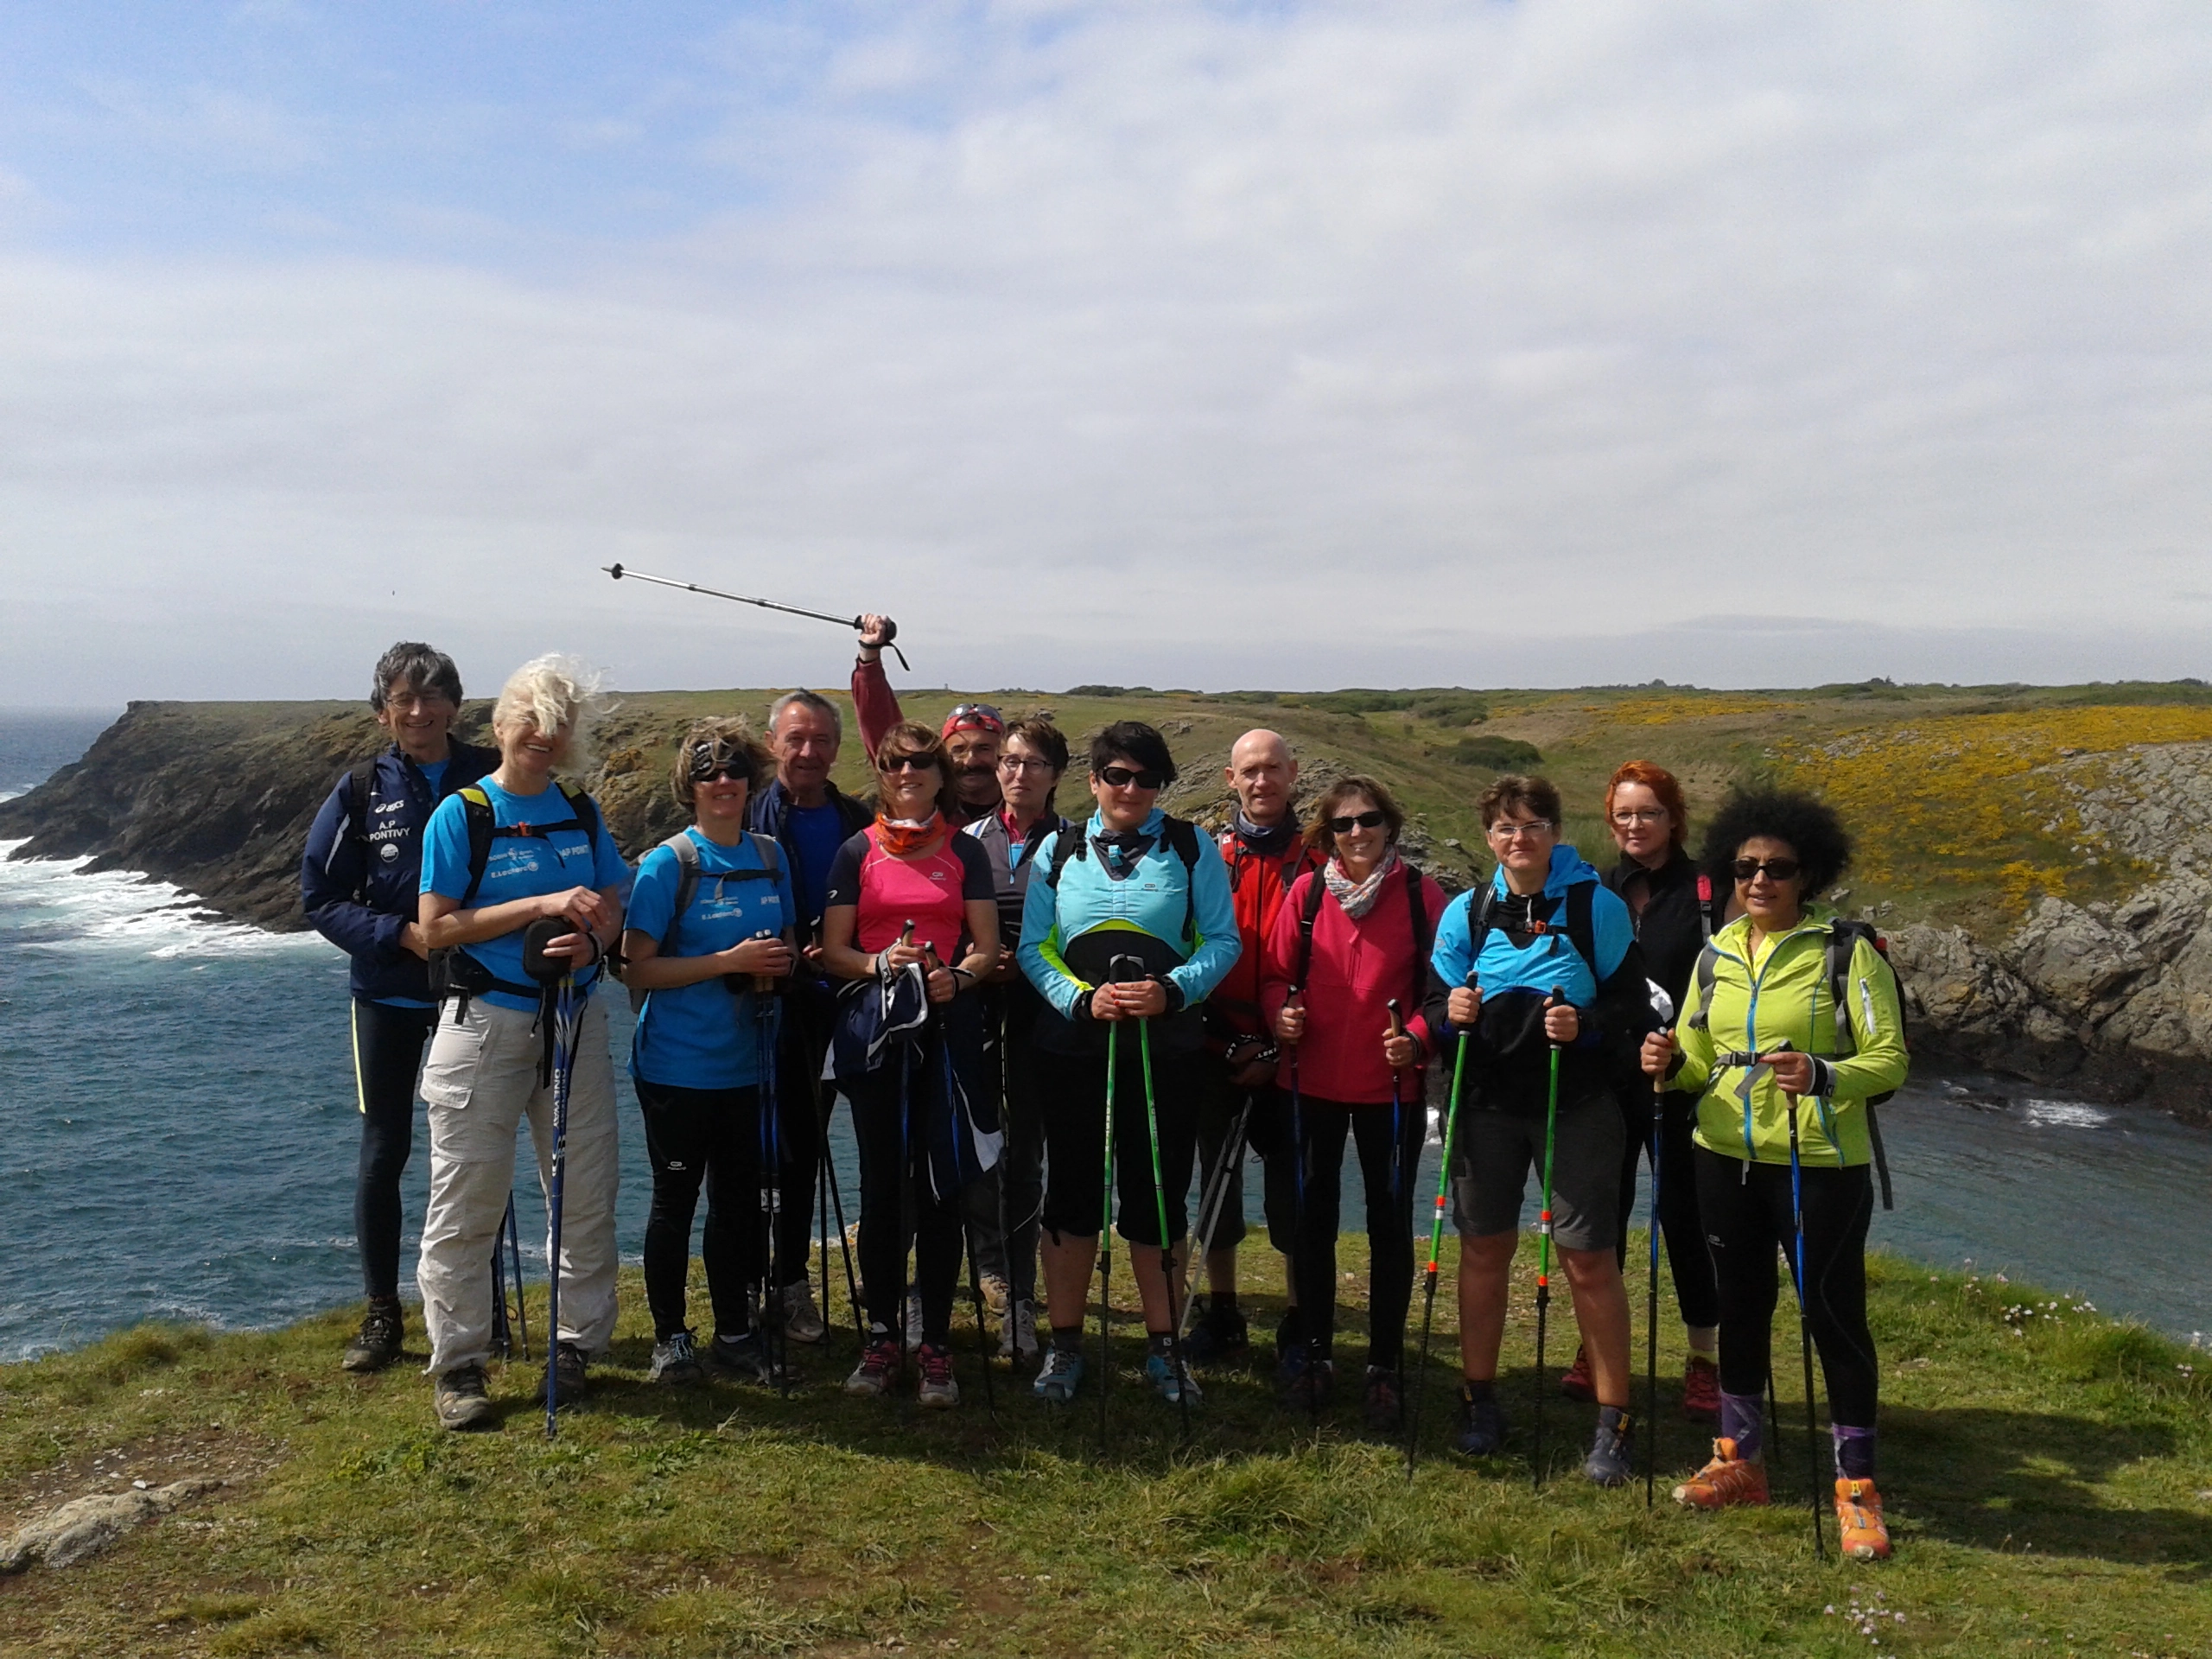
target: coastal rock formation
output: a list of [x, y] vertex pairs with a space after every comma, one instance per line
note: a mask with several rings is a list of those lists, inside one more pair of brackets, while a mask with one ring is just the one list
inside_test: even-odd
[[90, 1494], [60, 1505], [18, 1529], [0, 1546], [0, 1573], [20, 1573], [37, 1560], [54, 1569], [71, 1567], [105, 1549], [131, 1527], [174, 1509], [188, 1500], [223, 1486], [222, 1478], [189, 1478], [161, 1487]]

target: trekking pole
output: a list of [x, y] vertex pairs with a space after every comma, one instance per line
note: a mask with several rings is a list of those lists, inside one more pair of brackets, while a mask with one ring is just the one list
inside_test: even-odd
[[[1553, 1040], [1549, 1046], [1549, 1073], [1542, 1185], [1542, 1201], [1539, 1224], [1540, 1261], [1535, 1301], [1536, 1319], [1535, 1360], [1536, 1369], [1536, 1394], [1534, 1420], [1535, 1440], [1534, 1488], [1541, 1491], [1545, 1472], [1543, 1442], [1545, 1402], [1545, 1358], [1550, 1289], [1549, 1274], [1553, 1228], [1554, 1158], [1561, 1044]], [[1546, 1004], [1546, 1014], [1565, 999], [1562, 989], [1554, 987]]]
[[506, 1227], [512, 1211], [512, 1193], [511, 1188], [506, 1211], [495, 1232], [492, 1262], [493, 1296], [492, 1346], [503, 1360], [512, 1358], [513, 1343], [506, 1293], [505, 1256]]
[[[902, 1387], [908, 1379], [912, 1337], [910, 1327], [914, 1285], [907, 1262], [916, 1233], [914, 1215], [918, 1201], [915, 1192], [912, 1164], [911, 1089], [911, 1046], [902, 1041], [899, 1046], [899, 1300], [900, 1376]], [[916, 925], [911, 918], [905, 922], [898, 943], [902, 945], [911, 945]]]
[[1157, 1230], [1160, 1242], [1162, 1287], [1169, 1300], [1168, 1360], [1178, 1384], [1178, 1402], [1183, 1436], [1187, 1442], [1190, 1432], [1189, 1379], [1180, 1359], [1179, 1319], [1174, 1300], [1176, 1276], [1166, 1221], [1158, 1122], [1149, 1050], [1149, 1016], [1138, 1017], [1139, 1044], [1154, 1191]]
[[[1421, 1407], [1425, 1389], [1435, 1298], [1440, 1272], [1440, 1245], [1449, 1193], [1453, 1149], [1468, 1046], [1466, 1032], [1459, 1032], [1452, 1078], [1441, 1137], [1441, 1158], [1425, 1278], [1423, 1319], [1420, 1363], [1409, 1409], [1406, 1457], [1408, 1483], [1413, 1480], [1418, 1443]], [[1471, 972], [1466, 979], [1470, 989], [1475, 987], [1475, 976]]]
[[1794, 1278], [1800, 1314], [1801, 1341], [1807, 1416], [1810, 1509], [1818, 1560], [1826, 1560], [1824, 1534], [1821, 1511], [1821, 1484], [1819, 1464], [1813, 1371], [1813, 1349], [1808, 1310], [1805, 1249], [1798, 1124], [1799, 1096], [1785, 1092], [1790, 1154], [1794, 1251]]
[[[835, 1164], [830, 1135], [837, 1092], [834, 1089], [824, 1095], [819, 1073], [822, 1066], [817, 1059], [808, 1068], [820, 1172], [824, 1179], [824, 1202], [833, 1208], [838, 1244], [848, 1284], [849, 1306], [855, 1319], [856, 1335], [865, 1347], [866, 1327], [852, 1249], [842, 1202], [842, 1191]], [[823, 1307], [825, 1321], [831, 1303], [828, 1244], [825, 1237], [823, 1249]], [[798, 1039], [804, 1056], [814, 1054], [814, 1032], [802, 1019]]]
[[1209, 1252], [1230, 1190], [1239, 1185], [1249, 1140], [1249, 1124], [1258, 1091], [1246, 1091], [1244, 1100], [1224, 1139], [1216, 1168], [1209, 1176], [1178, 1276], [1183, 1288], [1176, 1332], [1179, 1343], [1186, 1335], [1196, 1300], [1191, 1289], [1199, 1262]]
[[521, 1360], [527, 1363], [531, 1357], [527, 1330], [526, 1301], [523, 1281], [518, 1221], [512, 1187], [503, 1224], [515, 1287], [515, 1325]]
[[[764, 1357], [774, 1369], [779, 1395], [789, 1398], [789, 1344], [779, 1299], [781, 1287], [775, 1257], [782, 1198], [783, 1152], [776, 1062], [778, 1031], [777, 979], [771, 975], [749, 975], [753, 996], [756, 1037], [763, 1236], [759, 1325]], [[755, 937], [775, 937], [765, 930]]]
[[[860, 628], [864, 619], [858, 616], [848, 618], [777, 602], [762, 598], [739, 595], [691, 583], [656, 576], [630, 569], [620, 563], [601, 568], [617, 582], [624, 577], [786, 613]], [[896, 637], [896, 625], [887, 623], [882, 642], [894, 652], [903, 669], [911, 667], [893, 641]]]
[[[961, 1205], [963, 1248], [967, 1257], [986, 1406], [995, 1425], [997, 1421], [989, 1339], [976, 1246], [975, 1230], [963, 1202]], [[955, 1092], [955, 1082], [943, 1014], [934, 1011], [927, 1016], [928, 1026], [934, 1028], [947, 1107], [950, 1109]], [[924, 946], [928, 970], [932, 974], [942, 965], [932, 946]], [[1001, 1153], [1003, 1156], [1004, 1140], [1002, 1125]], [[957, 1138], [960, 1128], [956, 1122], [955, 1134]]]
[[[1288, 1044], [1294, 1196], [1293, 1282], [1298, 1287], [1300, 1330], [1306, 1361], [1303, 1379], [1311, 1417], [1318, 1441], [1320, 1402], [1319, 1380], [1315, 1373], [1317, 1345], [1313, 1329], [1319, 1320], [1303, 1276], [1306, 1250], [1306, 1148], [1303, 1128], [1302, 1096], [1298, 1043]], [[1285, 1001], [1287, 1007], [1302, 999], [1303, 987], [1293, 987]], [[1334, 1286], [1326, 1287], [1332, 1304]]]
[[1663, 1072], [1653, 1080], [1651, 1117], [1651, 1189], [1649, 1225], [1649, 1274], [1647, 1319], [1646, 1464], [1646, 1494], [1648, 1511], [1655, 1503], [1656, 1447], [1656, 1382], [1658, 1344], [1659, 1285], [1662, 1185], [1663, 1179], [1663, 1107], [1666, 1081]]
[[563, 974], [556, 990], [553, 1141], [548, 1190], [549, 1228], [549, 1268], [548, 1355], [545, 1390], [546, 1437], [550, 1440], [556, 1438], [559, 1300], [561, 1279], [563, 1211], [569, 1104], [574, 1059], [575, 995], [573, 974]]
[[[1392, 1069], [1392, 1142], [1389, 1167], [1389, 1181], [1393, 1224], [1402, 1217], [1410, 1227], [1410, 1217], [1405, 1211], [1402, 1173], [1403, 1160], [1404, 1112], [1402, 1075], [1395, 1065]], [[1389, 1017], [1389, 1035], [1394, 1039], [1404, 1035], [1401, 1001], [1394, 998], [1385, 1003]], [[1402, 1330], [1399, 1336], [1396, 1381], [1402, 1410], [1404, 1389], [1403, 1341]], [[1370, 1308], [1373, 1301], [1372, 1273], [1370, 1262]]]
[[[1099, 1432], [1101, 1452], [1106, 1449], [1108, 1431], [1108, 1395], [1111, 1373], [1110, 1343], [1110, 1268], [1115, 1166], [1115, 1099], [1118, 1055], [1117, 1047], [1119, 1017], [1108, 1022], [1104, 1103], [1104, 1141], [1099, 1258], [1101, 1340], [1099, 1390]], [[1118, 961], [1109, 968], [1110, 976]]]

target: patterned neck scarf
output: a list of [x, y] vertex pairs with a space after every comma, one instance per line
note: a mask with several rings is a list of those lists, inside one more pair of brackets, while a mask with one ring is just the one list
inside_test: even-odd
[[876, 820], [879, 843], [886, 854], [897, 857], [909, 856], [920, 851], [944, 831], [942, 812], [933, 810], [928, 819], [918, 821], [889, 818], [880, 810]]
[[1323, 880], [1346, 914], [1356, 920], [1363, 917], [1375, 906], [1384, 881], [1402, 861], [1395, 845], [1390, 848], [1363, 881], [1354, 883], [1345, 873], [1340, 857], [1333, 855], [1323, 871]]

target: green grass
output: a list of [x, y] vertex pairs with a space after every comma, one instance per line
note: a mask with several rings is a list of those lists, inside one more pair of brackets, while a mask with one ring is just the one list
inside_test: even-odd
[[[85, 1567], [0, 1581], [0, 1652], [47, 1655], [333, 1654], [696, 1656], [824, 1652], [1319, 1656], [2202, 1653], [2212, 1649], [2212, 1394], [2171, 1343], [2069, 1307], [2018, 1308], [2058, 1300], [1877, 1259], [1872, 1309], [1885, 1372], [1883, 1466], [1899, 1556], [1881, 1568], [1816, 1563], [1809, 1543], [1794, 1324], [1777, 1328], [1786, 1428], [1776, 1441], [1777, 1507], [1707, 1516], [1586, 1487], [1573, 1466], [1589, 1408], [1554, 1403], [1550, 1484], [1530, 1489], [1529, 1309], [1509, 1337], [1515, 1452], [1472, 1467], [1443, 1450], [1451, 1280], [1440, 1300], [1428, 1453], [1409, 1486], [1398, 1446], [1364, 1436], [1349, 1400], [1313, 1426], [1280, 1411], [1258, 1372], [1217, 1372], [1187, 1446], [1171, 1412], [1123, 1376], [1102, 1452], [1093, 1402], [1050, 1414], [1001, 1369], [997, 1421], [983, 1409], [972, 1344], [961, 1351], [964, 1407], [925, 1419], [907, 1402], [852, 1402], [836, 1390], [851, 1338], [832, 1344], [788, 1400], [751, 1388], [669, 1395], [645, 1384], [642, 1299], [627, 1279], [615, 1354], [594, 1371], [594, 1398], [547, 1444], [519, 1365], [494, 1378], [505, 1415], [497, 1433], [440, 1433], [415, 1364], [354, 1380], [335, 1368], [352, 1311], [264, 1335], [138, 1329], [76, 1352], [0, 1370], [0, 1491], [19, 1511], [114, 1479], [227, 1470], [234, 1485], [137, 1533]], [[1661, 1479], [1694, 1466], [1705, 1449], [1662, 1381]], [[1872, 1645], [1845, 1617], [1853, 1601], [1907, 1616]], [[1359, 1358], [1357, 1286], [1345, 1283], [1342, 1360]], [[1553, 1331], [1554, 1372], [1574, 1341], [1564, 1308]], [[1254, 1279], [1255, 1328], [1271, 1327], [1274, 1304]]]

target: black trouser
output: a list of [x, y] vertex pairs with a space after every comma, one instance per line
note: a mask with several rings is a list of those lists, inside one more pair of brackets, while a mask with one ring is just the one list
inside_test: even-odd
[[1369, 1365], [1395, 1369], [1400, 1362], [1414, 1271], [1410, 1185], [1426, 1131], [1426, 1103], [1417, 1096], [1395, 1111], [1391, 1104], [1346, 1106], [1306, 1096], [1300, 1098], [1302, 1224], [1294, 1259], [1303, 1335], [1322, 1357], [1332, 1355], [1336, 1313], [1337, 1262], [1343, 1155], [1348, 1130], [1356, 1146], [1362, 1171], [1370, 1251]]
[[941, 1200], [932, 1194], [918, 1078], [909, 1087], [901, 1078], [908, 1060], [906, 1051], [894, 1042], [878, 1071], [840, 1084], [851, 1106], [859, 1155], [861, 1185], [858, 1256], [868, 1319], [879, 1332], [899, 1332], [904, 1320], [909, 1248], [913, 1253], [913, 1287], [921, 1304], [922, 1340], [941, 1346], [949, 1341], [953, 1298], [963, 1258], [963, 1207], [957, 1192]]
[[686, 1329], [686, 1292], [692, 1221], [703, 1177], [708, 1202], [701, 1245], [717, 1335], [735, 1338], [752, 1327], [747, 1287], [762, 1278], [764, 1249], [760, 1097], [757, 1087], [702, 1090], [658, 1084], [639, 1077], [637, 1084], [654, 1188], [644, 1240], [644, 1275], [658, 1341]]
[[775, 1226], [775, 1268], [779, 1287], [805, 1281], [814, 1235], [816, 1198], [830, 1095], [830, 1086], [820, 1081], [831, 1032], [832, 1005], [803, 986], [785, 996], [777, 1060], [777, 1107], [782, 1160], [782, 1207]]
[[[1692, 1328], [1712, 1327], [1720, 1321], [1720, 1304], [1715, 1274], [1700, 1218], [1694, 1157], [1696, 1096], [1670, 1090], [1663, 1096], [1662, 1143], [1653, 1169], [1660, 1187], [1660, 1223], [1682, 1322]], [[1618, 1260], [1625, 1270], [1628, 1232], [1635, 1207], [1638, 1160], [1652, 1154], [1651, 1094], [1624, 1090], [1619, 1100], [1627, 1134], [1621, 1173]]]
[[979, 1272], [1005, 1277], [1014, 1298], [1035, 1300], [1039, 1242], [1044, 1188], [1046, 1086], [1043, 1060], [1029, 1039], [1028, 1020], [1003, 1019], [1001, 1041], [996, 1050], [1003, 1072], [1002, 1147], [999, 1163], [968, 1185], [963, 1198]]
[[353, 1217], [366, 1294], [375, 1299], [397, 1297], [402, 1224], [401, 1179], [410, 1154], [417, 1081], [425, 1046], [438, 1020], [438, 1009], [391, 1006], [356, 998], [351, 1006], [358, 1104], [362, 1120]]
[[[1125, 1021], [1119, 1038], [1115, 1101], [1116, 1230], [1133, 1243], [1174, 1247], [1188, 1231], [1186, 1201], [1195, 1149], [1200, 1054], [1167, 1052], [1156, 1044], [1152, 1050], [1153, 1101], [1158, 1126], [1161, 1193], [1155, 1195], [1151, 1129], [1136, 1024]], [[1042, 1227], [1054, 1236], [1093, 1237], [1099, 1232], [1104, 1208], [1105, 1057], [1052, 1055], [1048, 1060], [1052, 1105], [1045, 1122], [1049, 1166]], [[1167, 1237], [1160, 1237], [1160, 1211], [1164, 1198]]]
[[[1719, 1385], [1726, 1393], [1754, 1396], [1763, 1392], [1769, 1375], [1771, 1322], [1778, 1295], [1777, 1249], [1795, 1265], [1790, 1167], [1786, 1164], [1743, 1163], [1700, 1147], [1695, 1151], [1698, 1192], [1719, 1289]], [[1874, 1427], [1878, 1401], [1878, 1363], [1866, 1319], [1865, 1246], [1872, 1209], [1872, 1188], [1867, 1166], [1802, 1168], [1807, 1320], [1821, 1357], [1833, 1422], [1859, 1427]]]
[[[1288, 1143], [1287, 1096], [1270, 1083], [1246, 1090], [1232, 1082], [1222, 1056], [1208, 1052], [1202, 1059], [1202, 1090], [1197, 1141], [1201, 1197], [1216, 1175], [1236, 1120], [1249, 1101], [1245, 1133], [1246, 1148], [1263, 1160], [1262, 1203], [1271, 1246], [1287, 1257], [1293, 1243], [1295, 1195]], [[1213, 1230], [1201, 1243], [1202, 1254], [1238, 1246], [1248, 1235], [1242, 1168], [1234, 1174]]]

